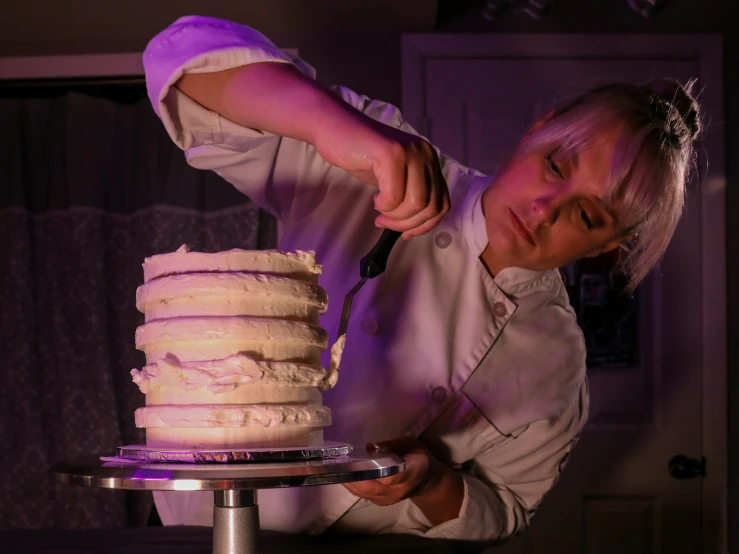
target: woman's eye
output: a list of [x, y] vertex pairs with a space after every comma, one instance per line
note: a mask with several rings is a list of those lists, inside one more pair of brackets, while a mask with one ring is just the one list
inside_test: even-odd
[[563, 177], [563, 173], [562, 172], [556, 163], [553, 159], [551, 155], [546, 155], [545, 158], [549, 167], [549, 169], [559, 177], [561, 178]]
[[594, 226], [585, 209], [581, 207], [580, 208], [580, 216], [583, 221], [585, 224], [588, 230], [593, 230]]

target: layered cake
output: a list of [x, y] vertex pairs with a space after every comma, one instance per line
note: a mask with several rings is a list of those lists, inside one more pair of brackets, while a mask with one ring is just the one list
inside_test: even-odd
[[320, 364], [321, 352], [328, 347], [327, 334], [319, 325], [319, 316], [327, 310], [327, 293], [317, 284], [321, 268], [312, 252], [249, 251], [236, 250], [214, 253], [190, 252], [185, 245], [173, 253], [152, 256], [144, 261], [144, 284], [137, 289], [136, 307], [145, 314], [145, 324], [136, 330], [136, 347], [146, 353], [146, 367], [131, 372], [134, 381], [146, 396], [145, 406], [135, 411], [136, 426], [146, 429], [146, 445], [165, 448], [192, 449], [304, 446], [322, 442], [323, 428], [331, 422], [329, 409], [321, 404], [321, 391], [336, 382], [336, 367], [330, 375]]

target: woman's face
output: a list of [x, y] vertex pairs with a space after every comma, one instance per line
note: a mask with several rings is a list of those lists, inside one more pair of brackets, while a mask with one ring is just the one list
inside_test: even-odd
[[493, 275], [506, 267], [512, 266], [535, 270], [559, 268], [580, 258], [594, 256], [617, 247], [627, 238], [614, 213], [601, 201], [607, 191], [607, 177], [611, 160], [621, 130], [619, 126], [605, 127], [595, 145], [573, 157], [565, 157], [555, 152], [543, 152], [524, 156], [517, 150], [496, 177], [495, 181], [483, 195], [482, 206], [485, 217], [489, 245], [481, 257]]

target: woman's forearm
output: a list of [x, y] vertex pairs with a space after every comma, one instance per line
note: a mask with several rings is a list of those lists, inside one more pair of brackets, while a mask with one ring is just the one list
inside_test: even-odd
[[331, 91], [301, 73], [290, 64], [275, 62], [265, 62], [246, 65], [224, 71], [207, 73], [191, 73], [184, 75], [174, 85], [192, 99], [208, 109], [217, 112], [227, 119], [239, 125], [301, 140], [313, 144], [321, 126], [335, 124], [337, 120], [358, 118], [360, 114]]
[[[303, 74], [287, 63], [260, 62], [218, 72], [186, 74], [174, 85], [194, 101], [238, 125], [305, 142], [313, 146], [323, 161], [342, 170], [362, 182], [380, 189], [374, 198], [378, 226], [402, 232], [405, 239], [425, 233], [432, 229], [449, 209], [449, 194], [436, 151], [424, 138], [397, 128], [398, 118], [392, 117], [393, 110], [385, 110], [386, 122], [380, 117], [376, 119], [364, 113], [362, 103], [356, 106]], [[229, 140], [227, 136], [217, 137], [225, 143]], [[218, 127], [211, 124], [208, 132]]]

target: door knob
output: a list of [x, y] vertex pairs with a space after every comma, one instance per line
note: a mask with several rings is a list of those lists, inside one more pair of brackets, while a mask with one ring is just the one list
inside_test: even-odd
[[668, 469], [671, 476], [677, 479], [687, 479], [694, 478], [699, 476], [704, 477], [706, 474], [706, 457], [692, 458], [682, 455], [675, 455], [669, 460]]

